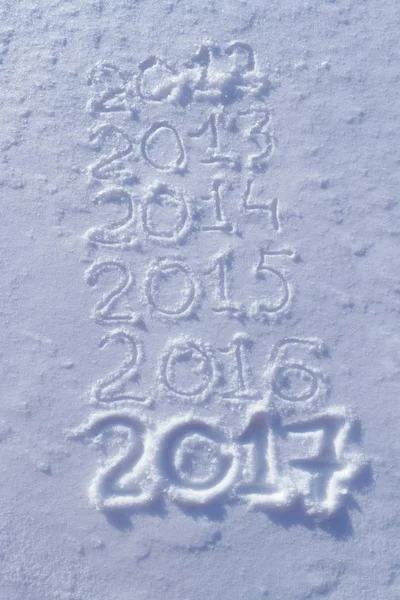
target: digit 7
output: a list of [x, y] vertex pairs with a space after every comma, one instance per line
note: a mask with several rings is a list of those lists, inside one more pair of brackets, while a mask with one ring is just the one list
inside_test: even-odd
[[304, 455], [303, 450], [296, 456], [288, 460], [288, 464], [296, 473], [309, 474], [307, 478], [295, 474], [294, 479], [300, 483], [299, 491], [302, 497], [306, 513], [311, 516], [329, 517], [342, 506], [350, 492], [351, 484], [366, 463], [361, 453], [355, 444], [356, 438], [354, 432], [357, 426], [357, 421], [345, 407], [334, 407], [324, 412], [316, 414], [311, 418], [289, 423], [285, 426], [286, 440], [301, 438], [299, 448], [304, 448], [305, 437], [318, 436], [318, 443], [315, 451]]

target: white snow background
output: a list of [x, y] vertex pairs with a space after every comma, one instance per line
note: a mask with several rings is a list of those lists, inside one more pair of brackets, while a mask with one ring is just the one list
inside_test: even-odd
[[397, 331], [400, 306], [399, 255], [399, 4], [393, 0], [170, 1], [129, 0], [0, 2], [0, 210], [0, 394], [0, 600], [301, 600], [323, 598], [333, 600], [400, 599], [399, 428], [400, 337]]

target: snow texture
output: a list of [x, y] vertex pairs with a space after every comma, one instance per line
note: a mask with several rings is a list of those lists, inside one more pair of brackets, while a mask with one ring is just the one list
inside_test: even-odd
[[400, 299], [398, 239], [400, 235], [398, 67], [400, 12], [396, 1], [371, 3], [360, 0], [201, 1], [67, 0], [0, 3], [0, 62], [2, 125], [0, 133], [1, 253], [1, 448], [0, 600], [305, 600], [325, 597], [331, 600], [400, 599], [399, 430], [400, 336], [396, 334]]

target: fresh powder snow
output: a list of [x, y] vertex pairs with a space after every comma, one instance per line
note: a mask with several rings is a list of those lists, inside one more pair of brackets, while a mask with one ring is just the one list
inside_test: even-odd
[[400, 309], [399, 43], [400, 8], [394, 0], [373, 3], [362, 0], [246, 0], [224, 1], [66, 0], [14, 3], [0, 2], [0, 62], [2, 125], [0, 130], [1, 252], [1, 382], [0, 447], [1, 453], [0, 600], [349, 600], [398, 600], [400, 596], [400, 443], [400, 334], [396, 334]]

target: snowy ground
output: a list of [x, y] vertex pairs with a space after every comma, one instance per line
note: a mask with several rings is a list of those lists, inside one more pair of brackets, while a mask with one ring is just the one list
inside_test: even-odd
[[261, 0], [226, 2], [66, 1], [29, 3], [0, 2], [0, 102], [1, 276], [0, 549], [0, 598], [6, 600], [302, 600], [318, 598], [394, 600], [400, 598], [399, 427], [400, 336], [396, 333], [400, 296], [398, 239], [400, 235], [398, 70], [400, 10], [396, 2]]

